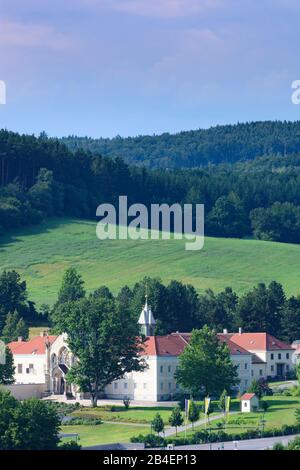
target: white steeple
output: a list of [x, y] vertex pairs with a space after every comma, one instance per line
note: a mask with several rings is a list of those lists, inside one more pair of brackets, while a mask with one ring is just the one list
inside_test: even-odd
[[139, 318], [138, 323], [141, 327], [141, 333], [145, 336], [153, 336], [154, 334], [154, 329], [156, 322], [155, 320], [150, 306], [148, 306], [148, 297], [146, 294], [146, 299], [144, 308], [142, 310]]

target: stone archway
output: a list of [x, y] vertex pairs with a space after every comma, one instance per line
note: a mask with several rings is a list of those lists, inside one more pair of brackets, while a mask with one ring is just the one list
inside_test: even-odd
[[63, 395], [65, 394], [66, 386], [66, 382], [62, 372], [58, 369], [57, 368], [53, 375], [52, 384], [52, 388], [53, 394], [58, 395]]

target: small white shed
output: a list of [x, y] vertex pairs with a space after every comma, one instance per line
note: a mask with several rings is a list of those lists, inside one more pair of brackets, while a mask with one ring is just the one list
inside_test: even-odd
[[245, 393], [241, 398], [241, 412], [245, 413], [246, 412], [254, 412], [258, 410], [259, 406], [259, 400], [255, 393]]

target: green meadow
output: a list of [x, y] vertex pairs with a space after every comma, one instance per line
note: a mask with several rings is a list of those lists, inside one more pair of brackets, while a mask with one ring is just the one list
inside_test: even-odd
[[[64, 426], [61, 429], [61, 433], [68, 434], [78, 434], [79, 438], [79, 444], [82, 446], [89, 446], [112, 443], [130, 442], [130, 437], [142, 434], [147, 434], [150, 432], [148, 427], [120, 424], [104, 423], [98, 426], [81, 425], [75, 426], [76, 425]], [[63, 438], [61, 442], [66, 442], [76, 440], [73, 438]]]
[[47, 221], [40, 225], [20, 230], [0, 238], [0, 269], [15, 269], [26, 279], [31, 299], [39, 304], [43, 303], [54, 304], [64, 270], [73, 265], [82, 274], [88, 291], [105, 284], [115, 293], [125, 284], [131, 286], [145, 275], [159, 277], [166, 283], [173, 279], [193, 284], [197, 290], [203, 291], [208, 288], [218, 291], [230, 285], [240, 294], [246, 291], [259, 282], [269, 283], [272, 279], [282, 283], [288, 294], [300, 293], [299, 275], [300, 271], [300, 246], [296, 245], [252, 240], [205, 238], [204, 248], [199, 251], [185, 251], [185, 240], [112, 240], [100, 241], [96, 236], [96, 222], [74, 219], [58, 218]]
[[[300, 407], [300, 397], [270, 396], [262, 399], [267, 402], [269, 407], [263, 416], [262, 412], [252, 413], [241, 413], [231, 414], [225, 428], [226, 433], [231, 434], [257, 429], [261, 429], [261, 420], [264, 419], [264, 429], [268, 430], [276, 428], [280, 428], [284, 425], [295, 425], [296, 423], [295, 411]], [[206, 428], [212, 432], [216, 432], [220, 429], [217, 425], [225, 422], [220, 419], [218, 420], [212, 420]], [[234, 401], [231, 407], [233, 411], [237, 411], [240, 407], [240, 404], [236, 401]], [[195, 432], [196, 431], [205, 429], [205, 425], [194, 427]], [[191, 437], [193, 433], [193, 430], [189, 430], [186, 436]], [[184, 437], [186, 433], [180, 432], [177, 437]]]

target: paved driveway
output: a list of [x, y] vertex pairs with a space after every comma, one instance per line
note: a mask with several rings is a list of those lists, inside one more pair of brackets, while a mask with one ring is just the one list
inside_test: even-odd
[[246, 440], [235, 441], [231, 441], [223, 443], [218, 443], [198, 445], [176, 446], [175, 449], [178, 450], [265, 450], [269, 448], [272, 448], [275, 443], [281, 443], [285, 445], [296, 437], [300, 434], [296, 435], [284, 436]]

